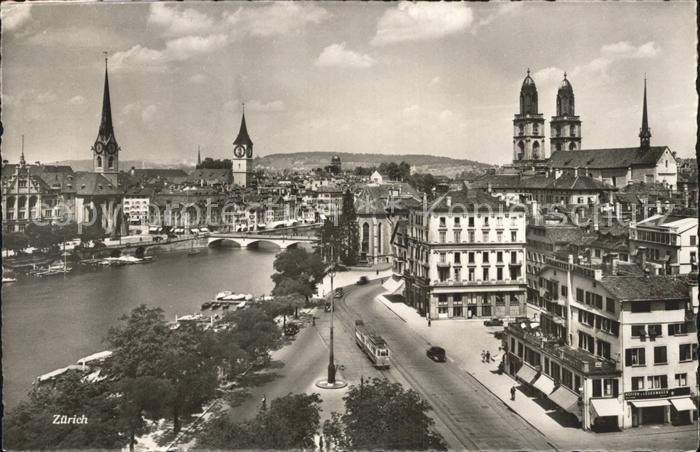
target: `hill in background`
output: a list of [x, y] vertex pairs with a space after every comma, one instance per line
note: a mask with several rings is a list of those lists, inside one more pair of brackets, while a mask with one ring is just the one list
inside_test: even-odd
[[[279, 171], [287, 169], [298, 170], [310, 170], [327, 166], [333, 156], [339, 156], [344, 170], [350, 170], [359, 166], [367, 168], [377, 167], [382, 163], [405, 161], [419, 173], [427, 173], [452, 177], [464, 171], [473, 172], [480, 172], [494, 166], [487, 164], [465, 159], [455, 159], [441, 156], [418, 154], [395, 154], [391, 155], [379, 154], [316, 152], [299, 152], [297, 153], [278, 153], [254, 158], [254, 166], [275, 171]], [[174, 168], [189, 171], [194, 170], [194, 162], [150, 162], [138, 160], [126, 160], [120, 162], [120, 168], [124, 171], [128, 171], [131, 167], [140, 168]], [[92, 171], [92, 160], [66, 160], [56, 163], [70, 166], [76, 171]]]
[[343, 170], [352, 169], [359, 166], [364, 167], [375, 167], [385, 162], [399, 162], [404, 161], [414, 167], [416, 172], [437, 175], [453, 176], [464, 171], [481, 171], [494, 165], [463, 159], [455, 159], [441, 156], [418, 154], [375, 154], [320, 152], [297, 152], [299, 153], [270, 154], [255, 159], [255, 166], [274, 170], [291, 169], [297, 170], [324, 167], [330, 164], [331, 158], [337, 155], [341, 160]]

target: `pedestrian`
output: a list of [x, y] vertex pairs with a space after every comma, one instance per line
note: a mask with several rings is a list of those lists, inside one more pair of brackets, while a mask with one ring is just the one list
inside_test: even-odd
[[512, 386], [510, 390], [511, 396], [511, 400], [513, 401], [515, 400], [516, 388], [515, 386]]
[[485, 354], [485, 362], [488, 363], [491, 361], [491, 356], [489, 351], [486, 351]]
[[482, 349], [481, 355], [481, 359], [482, 363], [485, 362], [485, 350]]
[[263, 393], [261, 400], [261, 410], [265, 411], [266, 409], [266, 397]]
[[428, 325], [430, 328], [431, 324], [431, 319], [432, 318], [428, 317]]
[[377, 277], [379, 275], [379, 271], [377, 268], [376, 273]]

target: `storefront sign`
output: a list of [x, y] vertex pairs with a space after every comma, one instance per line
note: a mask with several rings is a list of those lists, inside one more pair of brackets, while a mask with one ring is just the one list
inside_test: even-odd
[[690, 395], [690, 387], [682, 387], [678, 388], [666, 389], [661, 389], [641, 391], [637, 391], [625, 392], [624, 396], [626, 400], [651, 399], [656, 398], [665, 398], [677, 396]]

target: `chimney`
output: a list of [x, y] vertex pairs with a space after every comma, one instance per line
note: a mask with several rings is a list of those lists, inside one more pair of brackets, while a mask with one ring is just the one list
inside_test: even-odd
[[136, 167], [132, 166], [129, 173], [132, 176], [136, 175], [135, 174], [135, 168]]
[[575, 167], [573, 172], [573, 176], [576, 177], [578, 177], [578, 167]]
[[451, 207], [452, 203], [452, 197], [448, 195], [447, 197], [446, 195], [446, 203], [447, 207]]
[[569, 264], [573, 264], [574, 262], [574, 256], [571, 254], [569, 254], [568, 257], [568, 262]]
[[490, 195], [492, 192], [492, 185], [490, 181], [487, 186], [487, 191]]
[[611, 263], [611, 273], [614, 277], [618, 275], [618, 270], [619, 262], [618, 255], [617, 253], [613, 253], [611, 257], [612, 262]]

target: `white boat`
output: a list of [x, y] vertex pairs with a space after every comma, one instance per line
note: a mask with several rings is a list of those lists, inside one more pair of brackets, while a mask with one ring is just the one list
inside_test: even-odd
[[247, 301], [249, 301], [253, 300], [253, 296], [252, 294], [249, 294], [245, 295], [244, 299]]
[[113, 352], [108, 350], [100, 352], [81, 358], [76, 362], [83, 367], [91, 363], [96, 362], [102, 361], [112, 356]]
[[237, 305], [236, 308], [237, 309], [243, 309], [246, 305], [246, 301], [243, 301]]
[[215, 298], [216, 300], [220, 300], [227, 296], [231, 295], [233, 293], [230, 291], [224, 291], [217, 293], [217, 294]]
[[2, 283], [7, 283], [16, 282], [17, 280], [16, 278], [8, 277], [3, 277], [2, 279]]
[[223, 301], [240, 301], [245, 299], [245, 294], [230, 294], [232, 295], [228, 295], [222, 298]]

